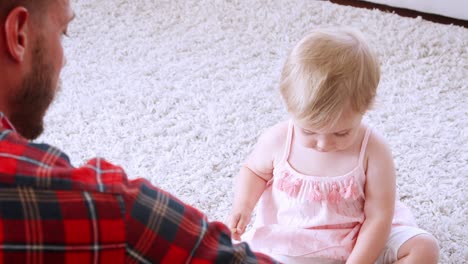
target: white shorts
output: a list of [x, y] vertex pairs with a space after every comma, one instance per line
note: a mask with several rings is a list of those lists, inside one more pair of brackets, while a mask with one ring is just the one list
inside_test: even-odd
[[398, 251], [403, 244], [410, 239], [418, 235], [425, 234], [429, 234], [428, 232], [417, 227], [411, 226], [397, 226], [392, 228], [388, 240], [381, 254], [378, 258], [375, 264], [384, 264], [396, 262], [398, 258]]
[[[375, 264], [387, 264], [392, 263], [396, 261], [399, 248], [407, 241], [413, 237], [418, 235], [425, 234], [429, 234], [428, 232], [419, 228], [411, 226], [397, 226], [392, 228], [388, 240], [381, 254], [378, 258]], [[272, 255], [272, 257], [281, 262], [287, 264], [329, 264], [341, 264], [345, 262], [335, 260], [327, 259], [312, 258], [298, 257], [294, 257], [278, 255]]]

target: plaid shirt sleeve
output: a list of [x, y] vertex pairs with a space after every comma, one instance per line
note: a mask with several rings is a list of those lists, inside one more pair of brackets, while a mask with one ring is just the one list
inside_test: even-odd
[[264, 255], [252, 252], [246, 244], [232, 244], [229, 229], [220, 222], [208, 222], [206, 217], [196, 209], [187, 205], [168, 193], [151, 185], [147, 180], [141, 179], [129, 181], [121, 168], [98, 158], [91, 160], [80, 168], [74, 168], [66, 155], [57, 149], [48, 145], [29, 142], [17, 134], [4, 116], [0, 114], [0, 263], [171, 263], [279, 263]]

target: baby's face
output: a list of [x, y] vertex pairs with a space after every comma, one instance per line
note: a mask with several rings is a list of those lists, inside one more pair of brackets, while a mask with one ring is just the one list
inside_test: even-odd
[[354, 111], [345, 111], [343, 115], [339, 119], [333, 126], [318, 129], [296, 121], [294, 122], [295, 130], [294, 136], [296, 142], [308, 148], [312, 148], [320, 152], [328, 152], [341, 151], [345, 150], [353, 145], [357, 139], [361, 122], [363, 115]]

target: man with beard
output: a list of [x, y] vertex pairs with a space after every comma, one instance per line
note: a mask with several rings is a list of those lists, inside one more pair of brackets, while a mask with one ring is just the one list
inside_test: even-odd
[[0, 5], [0, 254], [0, 263], [196, 263], [275, 263], [269, 257], [251, 252], [246, 244], [232, 245], [229, 228], [218, 222], [209, 223], [203, 214], [143, 179], [129, 181], [121, 168], [101, 159], [92, 159], [83, 167], [73, 168], [66, 154], [51, 146], [28, 141], [36, 138], [43, 132], [43, 118], [57, 91], [60, 72], [65, 63], [61, 40], [74, 16], [69, 0], [1, 0]]

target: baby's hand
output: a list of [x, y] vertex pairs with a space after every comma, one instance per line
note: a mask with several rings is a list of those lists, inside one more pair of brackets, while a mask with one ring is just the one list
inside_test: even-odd
[[251, 216], [251, 212], [243, 211], [239, 212], [232, 212], [230, 216], [228, 217], [227, 221], [227, 225], [230, 229], [231, 233], [233, 239], [238, 241], [241, 240], [241, 236], [245, 231], [246, 226], [247, 226], [250, 221]]

